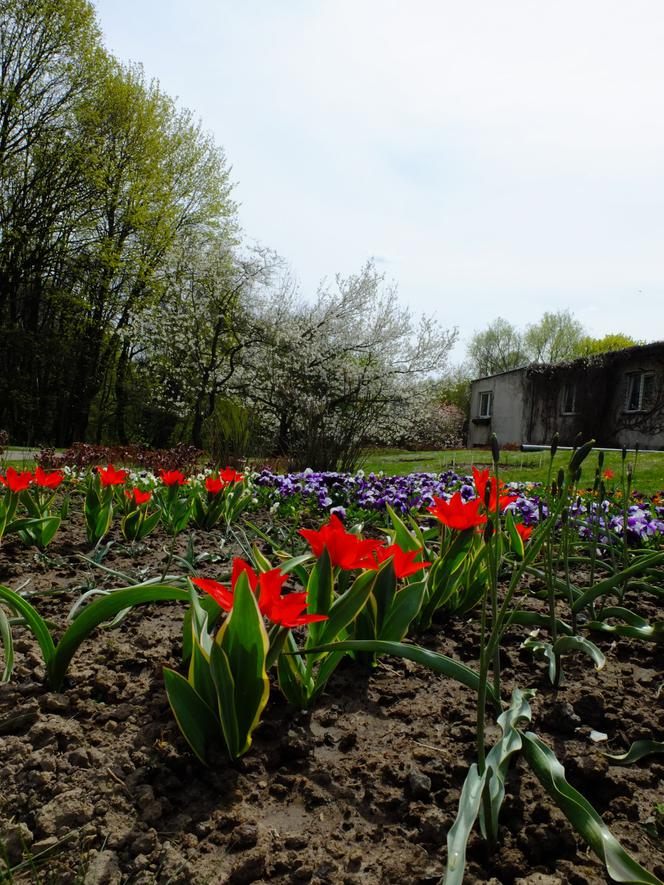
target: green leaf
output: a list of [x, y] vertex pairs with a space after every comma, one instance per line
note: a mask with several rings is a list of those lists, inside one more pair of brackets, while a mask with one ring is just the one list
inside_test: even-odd
[[200, 761], [207, 765], [207, 758], [208, 748], [216, 739], [219, 733], [219, 723], [214, 713], [192, 687], [186, 679], [174, 670], [164, 667], [163, 672], [166, 691], [169, 702], [179, 728], [191, 748]]
[[31, 629], [40, 647], [48, 671], [55, 652], [55, 646], [45, 621], [30, 603], [14, 591], [4, 585], [0, 585], [0, 599], [4, 600], [9, 606], [13, 610], [24, 618], [27, 626]]
[[467, 841], [478, 815], [486, 780], [486, 769], [483, 775], [479, 774], [477, 764], [473, 763], [470, 767], [462, 788], [459, 803], [457, 816], [447, 835], [447, 846], [448, 852], [446, 872], [444, 881], [445, 885], [462, 885], [464, 878]]
[[419, 539], [414, 536], [405, 524], [388, 503], [386, 507], [395, 530], [395, 543], [405, 551], [412, 551], [421, 549], [422, 545]]
[[605, 866], [610, 877], [617, 882], [638, 885], [662, 885], [661, 881], [642, 867], [627, 854], [588, 800], [570, 785], [565, 778], [565, 770], [550, 748], [531, 732], [522, 733], [523, 744], [522, 751], [532, 770], [540, 782], [576, 830], [586, 841]]
[[71, 659], [83, 641], [101, 624], [111, 619], [124, 609], [153, 602], [180, 601], [189, 602], [189, 591], [167, 585], [154, 584], [119, 589], [87, 606], [64, 633], [47, 662], [47, 675], [50, 686], [56, 691], [61, 688]]
[[509, 708], [498, 717], [497, 722], [502, 731], [502, 737], [492, 748], [486, 757], [487, 785], [489, 796], [488, 808], [491, 820], [486, 820], [484, 803], [480, 809], [480, 823], [483, 835], [493, 843], [498, 832], [498, 823], [500, 811], [505, 795], [505, 782], [511, 757], [521, 749], [522, 741], [518, 726], [531, 722], [532, 716], [529, 700], [534, 695], [534, 691], [524, 691], [514, 688]]
[[376, 601], [376, 637], [381, 636], [382, 628], [384, 622], [390, 613], [396, 592], [396, 577], [392, 561], [388, 560], [380, 569], [372, 590], [374, 598]]
[[504, 516], [505, 524], [510, 542], [511, 548], [518, 560], [523, 560], [524, 556], [524, 543], [522, 538], [517, 530], [515, 521], [513, 515], [510, 511], [507, 511]]
[[606, 662], [605, 656], [591, 641], [579, 636], [564, 636], [558, 638], [553, 646], [554, 653], [559, 657], [571, 651], [580, 651], [588, 655], [593, 661], [597, 670], [602, 669]]
[[242, 572], [235, 586], [233, 608], [216, 637], [215, 643], [225, 654], [234, 685], [233, 701], [237, 720], [238, 734], [237, 755], [241, 755], [248, 750], [251, 743], [251, 735], [258, 723], [269, 694], [269, 681], [265, 667], [269, 641], [258, 606], [256, 598], [250, 587], [247, 574]]
[[299, 709], [306, 709], [308, 705], [309, 694], [304, 683], [304, 675], [298, 666], [298, 659], [295, 655], [289, 654], [281, 654], [278, 660], [277, 667], [279, 685], [280, 689], [288, 701]]
[[[551, 619], [549, 615], [523, 610], [515, 610], [511, 612], [507, 621], [508, 625], [515, 624], [526, 626], [533, 626], [545, 628], [549, 627], [551, 623]], [[573, 630], [571, 626], [559, 619], [556, 619], [556, 625], [559, 632], [566, 635], [573, 635]]]
[[235, 684], [228, 657], [222, 648], [215, 642], [212, 649], [210, 660], [211, 673], [216, 689], [219, 718], [226, 747], [232, 761], [242, 755], [242, 742], [240, 738], [237, 713]]
[[631, 764], [649, 755], [664, 753], [664, 742], [642, 739], [634, 742], [626, 753], [618, 755], [604, 753], [605, 757], [624, 764]]
[[[413, 644], [375, 640], [344, 640], [344, 641], [327, 644], [308, 649], [301, 649], [297, 654], [309, 654], [324, 651], [348, 651], [365, 652], [371, 654], [390, 655], [410, 660], [423, 665], [436, 672], [454, 679], [469, 688], [474, 692], [479, 691], [479, 675], [469, 667], [444, 655], [434, 652]], [[502, 706], [492, 687], [487, 684], [487, 695], [491, 700], [498, 711], [502, 711]]]
[[6, 683], [10, 681], [13, 671], [14, 660], [13, 645], [11, 626], [3, 608], [0, 605], [0, 637], [3, 646], [5, 662], [5, 667], [0, 679], [0, 683]]
[[[328, 552], [324, 549], [310, 575], [306, 590], [307, 594], [307, 608], [310, 613], [319, 614], [329, 614], [333, 599], [333, 572]], [[314, 622], [309, 625], [309, 635], [313, 641], [318, 641], [323, 632], [325, 622]]]
[[332, 642], [338, 637], [342, 630], [348, 626], [365, 606], [372, 591], [373, 583], [377, 577], [375, 572], [367, 571], [360, 574], [349, 589], [335, 600], [329, 611], [329, 620], [322, 622], [323, 626], [318, 639], [319, 644]]
[[382, 640], [400, 642], [405, 636], [410, 625], [417, 616], [421, 608], [426, 588], [426, 580], [406, 585], [397, 592], [390, 611], [379, 632], [378, 638]]
[[623, 583], [626, 579], [642, 572], [653, 566], [664, 562], [664, 551], [646, 557], [644, 556], [627, 568], [599, 582], [580, 595], [574, 602], [572, 608], [575, 613], [581, 611], [597, 598], [606, 595], [616, 587]]

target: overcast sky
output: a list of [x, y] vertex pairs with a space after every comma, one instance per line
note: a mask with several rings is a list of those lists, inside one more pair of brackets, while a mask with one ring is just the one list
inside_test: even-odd
[[122, 60], [140, 61], [166, 91], [195, 112], [227, 153], [246, 235], [275, 249], [292, 264], [306, 296], [322, 277], [355, 272], [372, 255], [414, 312], [434, 313], [445, 325], [459, 327], [463, 341], [499, 314], [520, 326], [537, 320], [545, 310], [571, 309], [594, 336], [617, 330], [646, 340], [664, 339], [664, 9], [663, 0], [474, 0], [198, 0], [95, 0], [108, 48]]

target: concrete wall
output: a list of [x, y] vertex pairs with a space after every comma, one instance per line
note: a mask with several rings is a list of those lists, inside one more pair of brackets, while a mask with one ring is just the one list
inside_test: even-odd
[[[489, 445], [491, 434], [495, 433], [501, 445], [519, 445], [522, 441], [523, 424], [527, 382], [526, 369], [520, 369], [473, 381], [471, 387], [471, 400], [468, 442], [469, 447]], [[481, 394], [489, 391], [493, 394], [492, 414], [489, 420], [479, 418]]]
[[[483, 446], [489, 444], [491, 433], [495, 433], [501, 445], [528, 443], [548, 445], [556, 431], [560, 434], [560, 445], [572, 445], [579, 435], [585, 440], [595, 438], [600, 446], [633, 448], [636, 444], [645, 449], [664, 449], [664, 341], [557, 365], [536, 365], [476, 380], [471, 384], [471, 403], [468, 439], [468, 446]], [[654, 380], [648, 401], [638, 410], [630, 411], [627, 407], [629, 376], [635, 373], [652, 373]], [[492, 416], [488, 421], [479, 417], [481, 392], [493, 392]], [[576, 395], [572, 414], [565, 414], [565, 388], [574, 385]]]
[[[555, 430], [559, 432], [561, 445], [572, 444], [579, 433], [585, 439], [595, 438], [599, 445], [610, 447], [633, 447], [637, 442], [641, 448], [664, 449], [664, 344], [653, 344], [604, 355], [563, 365], [529, 367], [525, 407], [525, 425], [524, 441], [537, 444], [548, 444]], [[629, 377], [631, 373], [653, 373], [654, 381], [650, 398], [639, 411], [628, 411], [627, 404]], [[563, 415], [564, 390], [569, 383], [576, 385], [576, 405], [574, 415]]]

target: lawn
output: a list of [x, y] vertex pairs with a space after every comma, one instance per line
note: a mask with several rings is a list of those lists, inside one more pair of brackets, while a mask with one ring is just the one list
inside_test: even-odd
[[[488, 466], [491, 462], [490, 450], [464, 449], [418, 452], [394, 449], [368, 451], [361, 467], [366, 471], [382, 472], [393, 475], [415, 472], [441, 472], [450, 469], [460, 473], [470, 473], [472, 466]], [[546, 480], [549, 458], [547, 452], [502, 451], [501, 456], [501, 473], [504, 481], [541, 482]], [[639, 452], [635, 469], [633, 487], [647, 494], [653, 494], [664, 489], [664, 452]], [[620, 484], [622, 461], [621, 452], [606, 452], [603, 470], [613, 471], [614, 478], [606, 482]], [[594, 452], [584, 465], [581, 485], [592, 485], [598, 455]], [[554, 474], [568, 463], [571, 452], [559, 451], [554, 458]], [[634, 454], [629, 454], [626, 463], [634, 463]]]

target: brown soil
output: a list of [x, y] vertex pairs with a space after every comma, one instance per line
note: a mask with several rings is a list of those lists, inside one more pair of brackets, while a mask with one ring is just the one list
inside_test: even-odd
[[[182, 605], [164, 604], [133, 611], [117, 629], [97, 631], [74, 658], [65, 694], [54, 694], [43, 688], [44, 670], [37, 645], [26, 631], [17, 629], [14, 682], [0, 687], [0, 828], [12, 866], [29, 856], [47, 858], [39, 868], [15, 873], [13, 881], [112, 883], [390, 883], [437, 883], [444, 872], [447, 836], [468, 766], [475, 758], [473, 697], [466, 689], [408, 662], [385, 660], [370, 672], [347, 660], [338, 671], [318, 706], [307, 714], [293, 711], [275, 688], [250, 753], [238, 764], [205, 769], [192, 757], [170, 714], [161, 677], [162, 665], [177, 665], [181, 649]], [[648, 822], [656, 802], [664, 801], [664, 763], [656, 755], [629, 767], [609, 763], [600, 750], [619, 752], [639, 738], [662, 739], [662, 666], [655, 645], [595, 639], [608, 657], [605, 669], [596, 673], [584, 656], [566, 659], [567, 681], [555, 696], [548, 683], [544, 666], [519, 649], [524, 632], [515, 632], [506, 642], [503, 658], [506, 691], [514, 684], [539, 689], [533, 703], [533, 730], [554, 748], [571, 782], [591, 801], [629, 852], [663, 879], [664, 849]], [[470, 839], [466, 883], [604, 883], [604, 868], [577, 837], [521, 761], [510, 772], [501, 820], [500, 843], [491, 855], [477, 833]], [[45, 558], [7, 541], [0, 551], [0, 582], [41, 592], [31, 600], [60, 627], [86, 581], [102, 587], [123, 584], [88, 566], [77, 556], [87, 548], [74, 526], [67, 525], [56, 538]], [[419, 639], [422, 644], [472, 664], [476, 657], [476, 631], [473, 621], [449, 621]], [[117, 542], [103, 564], [143, 577], [161, 570], [166, 539], [156, 538], [135, 558]], [[221, 535], [212, 533], [196, 546], [219, 554]], [[608, 733], [608, 743], [593, 744], [590, 729]], [[211, 577], [219, 574], [218, 567], [208, 564], [200, 570]], [[488, 741], [495, 739], [499, 729], [491, 724]]]

